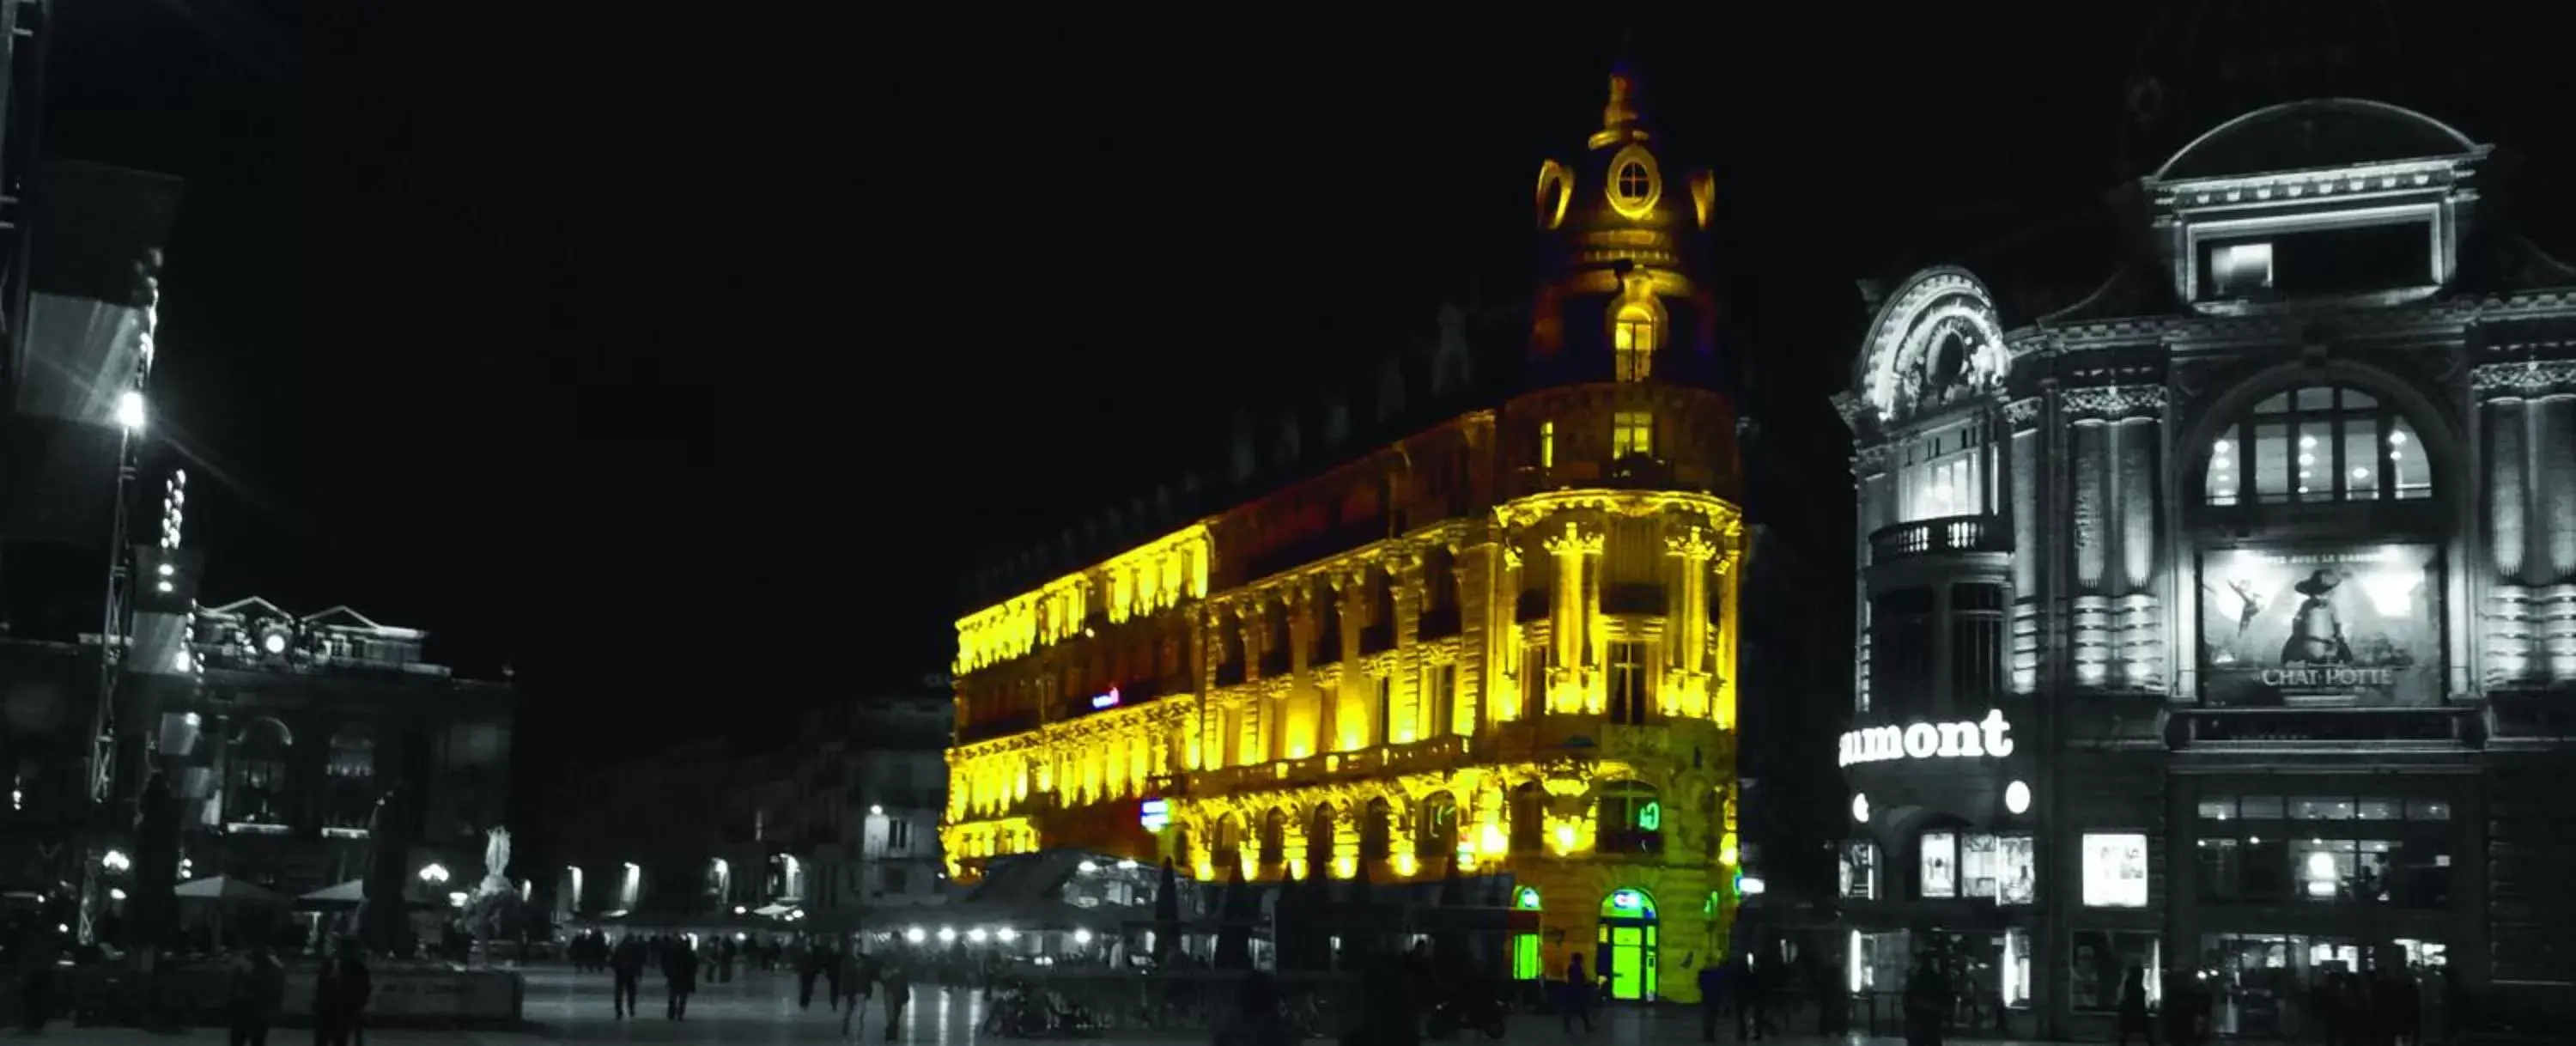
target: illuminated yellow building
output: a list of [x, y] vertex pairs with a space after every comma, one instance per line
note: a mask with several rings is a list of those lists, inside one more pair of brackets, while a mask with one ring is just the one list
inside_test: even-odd
[[1734, 673], [1743, 546], [1733, 408], [1713, 387], [1717, 327], [1703, 250], [1713, 183], [1704, 171], [1670, 183], [1626, 74], [1613, 74], [1603, 124], [1578, 162], [1543, 165], [1534, 211], [1546, 245], [1522, 390], [961, 619], [955, 674], [959, 723], [943, 842], [954, 876], [971, 882], [990, 857], [1068, 845], [1174, 863], [1199, 880], [1367, 875], [1378, 883], [1502, 875], [1517, 903], [1539, 907], [1542, 931], [1514, 948], [1519, 975], [1557, 974], [1578, 950], [1626, 998], [1696, 999], [1695, 965], [1724, 952], [1736, 899]]

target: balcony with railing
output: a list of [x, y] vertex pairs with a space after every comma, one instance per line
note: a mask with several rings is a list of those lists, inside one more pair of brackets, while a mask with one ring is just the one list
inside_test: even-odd
[[2175, 710], [2168, 722], [2167, 742], [2177, 749], [2282, 746], [2331, 748], [2344, 745], [2445, 750], [2471, 749], [2483, 745], [2483, 726], [2474, 709], [2463, 707], [2433, 708], [2192, 708]]
[[1999, 516], [1967, 515], [1934, 518], [1901, 523], [1879, 529], [1870, 536], [1871, 564], [1879, 564], [1914, 556], [2012, 552], [2012, 534]]

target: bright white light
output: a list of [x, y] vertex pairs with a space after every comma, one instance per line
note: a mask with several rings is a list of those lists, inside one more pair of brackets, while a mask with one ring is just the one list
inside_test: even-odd
[[2006, 807], [2009, 812], [2016, 815], [2026, 813], [2031, 805], [2031, 790], [2025, 781], [2015, 780], [2008, 784], [2004, 797]]
[[1767, 889], [1767, 884], [1762, 878], [1755, 876], [1745, 876], [1740, 881], [1740, 889], [1742, 894], [1748, 897], [1762, 895]]
[[743, 915], [747, 913], [747, 909], [745, 906], [735, 905], [732, 910], [734, 915]]
[[939, 940], [943, 943], [953, 943], [957, 936], [957, 931], [952, 927], [941, 927], [937, 934]]
[[167, 580], [161, 580], [156, 583], [156, 588], [159, 593], [168, 594], [174, 591], [174, 586], [172, 582]]
[[1138, 866], [1137, 862], [1131, 859], [1122, 859], [1118, 864], [1119, 870], [1128, 871], [1135, 870]]
[[2405, 432], [2399, 431], [2393, 431], [2388, 438], [2388, 443], [2392, 446], [2401, 446], [2407, 442], [2407, 436]]
[[460, 908], [464, 907], [468, 898], [468, 894], [462, 891], [452, 891], [447, 896], [451, 907]]
[[1078, 866], [1078, 871], [1085, 874], [1094, 873], [1098, 871], [1098, 866], [1093, 862], [1089, 860], [1082, 860]]
[[1008, 927], [996, 931], [996, 935], [1001, 942], [1006, 943], [1010, 943], [1016, 940], [1018, 935], [1016, 930]]
[[975, 943], [984, 943], [988, 938], [988, 932], [980, 926], [969, 930], [967, 936], [969, 941]]
[[419, 870], [418, 876], [422, 881], [433, 885], [446, 883], [450, 878], [450, 872], [439, 863], [433, 862], [426, 865]]
[[112, 849], [103, 854], [101, 858], [101, 866], [107, 870], [120, 872], [128, 870], [131, 866], [130, 858], [120, 850]]
[[1851, 803], [1850, 811], [1854, 821], [1860, 823], [1867, 823], [1870, 817], [1871, 809], [1865, 793], [1854, 793]]
[[127, 390], [121, 394], [115, 412], [115, 422], [130, 432], [139, 432], [145, 427], [147, 416], [146, 399], [139, 390]]
[[1077, 929], [1074, 933], [1074, 940], [1077, 945], [1087, 945], [1091, 943], [1093, 938], [1092, 932], [1087, 929]]
[[918, 944], [923, 942], [926, 938], [927, 934], [924, 928], [919, 926], [913, 926], [906, 929], [904, 933], [905, 940], [909, 943]]
[[172, 576], [175, 572], [175, 565], [165, 562], [157, 565], [157, 573], [163, 577], [167, 577]]
[[873, 816], [882, 816], [884, 812], [882, 805], [876, 804], [872, 804], [869, 809], [869, 813]]
[[2361, 576], [2361, 587], [2377, 613], [2384, 617], [2393, 618], [2411, 617], [2414, 603], [2413, 594], [2424, 579], [2423, 571], [2398, 568], [2377, 570]]
[[108, 892], [109, 898], [114, 901], [122, 901], [127, 899], [127, 895], [125, 891], [120, 888], [111, 888]]
[[287, 637], [281, 632], [272, 632], [262, 638], [262, 648], [272, 655], [281, 654], [287, 649]]

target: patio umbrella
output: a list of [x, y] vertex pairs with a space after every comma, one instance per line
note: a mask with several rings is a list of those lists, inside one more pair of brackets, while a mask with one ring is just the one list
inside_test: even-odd
[[363, 879], [355, 879], [301, 895], [297, 900], [295, 907], [301, 910], [316, 911], [349, 911], [357, 909], [365, 900], [365, 884]]
[[230, 877], [217, 875], [195, 879], [177, 886], [172, 892], [176, 898], [188, 901], [211, 901], [228, 904], [274, 904], [284, 901], [282, 895], [254, 884]]

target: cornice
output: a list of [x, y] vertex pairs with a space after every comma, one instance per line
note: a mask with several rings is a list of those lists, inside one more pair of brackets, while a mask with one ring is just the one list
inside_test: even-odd
[[2152, 417], [2161, 414], [2167, 402], [2167, 389], [2161, 385], [2108, 385], [2064, 389], [2060, 394], [2060, 410], [2068, 420], [2120, 420], [2136, 417]]

